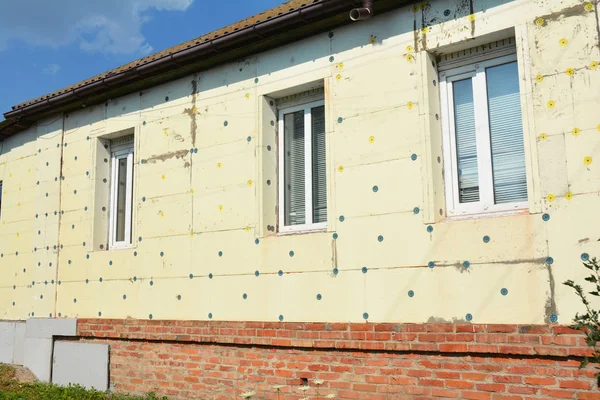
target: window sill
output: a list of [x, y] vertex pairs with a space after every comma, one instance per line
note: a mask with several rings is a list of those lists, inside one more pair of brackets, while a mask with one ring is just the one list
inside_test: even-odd
[[328, 228], [324, 227], [323, 228], [305, 229], [294, 230], [288, 231], [281, 231], [277, 232], [276, 236], [282, 236], [299, 235], [303, 235], [315, 233], [327, 233], [327, 229]]
[[137, 246], [133, 244], [129, 246], [117, 247], [111, 247], [104, 249], [94, 249], [88, 252], [93, 253], [101, 253], [114, 251], [129, 250], [135, 249], [138, 247]]
[[439, 222], [443, 222], [442, 223], [455, 221], [468, 220], [492, 218], [521, 215], [530, 215], [529, 209], [525, 208], [521, 209], [508, 210], [490, 211], [485, 211], [477, 213], [449, 215], [443, 220]]

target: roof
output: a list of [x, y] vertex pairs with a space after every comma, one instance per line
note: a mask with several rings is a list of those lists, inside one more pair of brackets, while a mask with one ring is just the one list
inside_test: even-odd
[[130, 70], [136, 67], [169, 55], [176, 52], [187, 49], [198, 44], [219, 38], [229, 33], [254, 25], [258, 23], [297, 9], [308, 4], [326, 0], [289, 0], [284, 3], [268, 10], [203, 35], [188, 41], [171, 47], [118, 67], [67, 87], [44, 95], [13, 106], [12, 109], [15, 110], [64, 93], [81, 87], [92, 82], [100, 80], [122, 72]]
[[[59, 90], [14, 106], [10, 111], [4, 113], [5, 120], [0, 122], [0, 141], [26, 129], [39, 120], [60, 113], [65, 113], [139, 91], [211, 68], [229, 62], [256, 54], [351, 23], [349, 12], [352, 8], [363, 6], [363, 0], [290, 0], [285, 3], [253, 16], [183, 43], [145, 57]], [[374, 9], [377, 14], [407, 5], [411, 0], [374, 0]]]

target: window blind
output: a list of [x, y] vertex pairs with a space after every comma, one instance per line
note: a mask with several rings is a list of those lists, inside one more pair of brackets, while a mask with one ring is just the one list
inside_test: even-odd
[[477, 148], [475, 114], [474, 107], [473, 84], [472, 78], [461, 80], [453, 82], [454, 119], [455, 123], [456, 145], [458, 177], [459, 193], [459, 202], [464, 203], [475, 202], [479, 201], [479, 181]]
[[327, 196], [326, 173], [326, 159], [325, 126], [325, 111], [324, 106], [311, 108], [312, 154], [312, 183], [313, 223], [327, 222]]
[[304, 110], [284, 115], [284, 203], [284, 207], [285, 213], [284, 222], [286, 226], [295, 225], [301, 225], [306, 223], [305, 187], [305, 135]]
[[487, 68], [486, 75], [487, 90], [493, 176], [494, 194], [496, 204], [527, 201], [527, 185], [525, 163], [524, 145], [517, 65], [516, 61], [509, 63]]
[[116, 165], [117, 169], [116, 178], [117, 178], [116, 187], [117, 192], [116, 195], [116, 234], [115, 241], [120, 242], [125, 241], [126, 213], [127, 188], [128, 170], [127, 168], [128, 160], [127, 156], [117, 159]]

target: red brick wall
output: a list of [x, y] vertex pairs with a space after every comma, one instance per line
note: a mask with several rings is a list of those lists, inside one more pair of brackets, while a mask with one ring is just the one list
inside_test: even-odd
[[[442, 398], [479, 399], [539, 399], [543, 398], [600, 399], [592, 368], [578, 369], [580, 356], [590, 353], [579, 332], [560, 326], [488, 325], [461, 324], [359, 324], [219, 322], [120, 320], [78, 320], [78, 333], [81, 340], [110, 343], [110, 379], [116, 390], [137, 393], [153, 391], [173, 399], [232, 399], [247, 391], [256, 391], [255, 399], [299, 399], [307, 396], [300, 390], [303, 378], [307, 378], [310, 389], [306, 393], [311, 399], [324, 398], [330, 394], [339, 399], [419, 399]], [[274, 385], [283, 385], [278, 398]]]

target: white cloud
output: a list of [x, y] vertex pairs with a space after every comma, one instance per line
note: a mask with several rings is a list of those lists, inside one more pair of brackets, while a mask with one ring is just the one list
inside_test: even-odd
[[150, 9], [172, 11], [185, 11], [195, 0], [55, 0], [51, 1], [29, 0], [20, 0], [16, 1], [0, 1], [0, 51], [6, 49], [10, 41], [19, 40], [37, 46], [59, 47], [74, 44], [87, 51], [95, 52], [125, 54], [136, 53], [149, 54], [153, 48], [146, 41], [141, 31], [143, 25], [150, 20], [146, 12]]
[[43, 70], [44, 73], [47, 74], [51, 75], [55, 75], [60, 71], [61, 67], [60, 65], [56, 64], [48, 64]]

